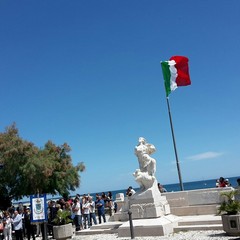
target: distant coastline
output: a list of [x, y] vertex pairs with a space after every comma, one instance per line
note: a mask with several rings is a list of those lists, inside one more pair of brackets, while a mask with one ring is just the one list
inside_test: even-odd
[[[215, 188], [216, 186], [216, 179], [210, 179], [208, 180], [203, 180], [188, 182], [183, 183], [184, 189], [185, 190], [194, 190], [198, 189]], [[166, 191], [171, 192], [180, 191], [180, 187], [179, 183], [175, 183], [173, 184], [165, 184], [164, 187], [168, 190]], [[231, 183], [232, 187], [235, 187], [237, 184], [237, 180], [240, 176], [235, 176], [237, 177], [224, 177], [230, 180], [228, 181]], [[30, 199], [26, 197], [21, 200], [15, 201], [13, 201], [13, 205], [17, 205], [18, 203], [29, 204]], [[112, 192], [113, 198], [115, 201], [116, 194], [120, 193], [124, 193], [125, 195], [126, 189], [122, 189], [118, 190], [112, 190], [114, 191], [108, 190]], [[51, 200], [52, 199], [56, 200], [60, 198], [60, 196], [57, 196], [47, 195], [47, 200]], [[90, 193], [91, 196], [95, 197], [96, 193], [102, 194], [100, 193], [102, 192], [93, 192], [95, 193]], [[87, 194], [89, 193], [81, 193], [80, 191], [80, 195]], [[74, 198], [76, 196], [73, 194], [70, 196]], [[136, 190], [138, 190], [138, 188], [133, 188]]]

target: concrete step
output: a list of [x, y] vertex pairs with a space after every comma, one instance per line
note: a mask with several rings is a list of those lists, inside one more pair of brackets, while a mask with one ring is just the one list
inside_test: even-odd
[[205, 205], [187, 206], [175, 207], [171, 207], [171, 213], [178, 216], [182, 216], [197, 215], [202, 215], [213, 214], [213, 215], [217, 213], [218, 204], [212, 204], [210, 205]]
[[109, 228], [110, 229], [105, 228], [107, 229], [86, 229], [76, 232], [75, 233], [76, 236], [87, 235], [102, 234], [108, 234], [117, 233], [117, 229], [113, 229]]
[[182, 221], [184, 222], [180, 222], [179, 221], [178, 226], [186, 226], [201, 225], [209, 225], [222, 224], [222, 221], [216, 220], [212, 220], [214, 221], [202, 221], [190, 222], [186, 222]]
[[188, 226], [195, 225], [207, 225], [222, 224], [221, 216], [213, 215], [201, 215], [197, 216], [187, 216], [181, 217], [182, 219], [178, 222], [178, 226], [183, 226], [190, 225]]
[[114, 229], [119, 227], [119, 226], [123, 224], [124, 223], [119, 221], [116, 221], [112, 222], [108, 222], [104, 223], [91, 226], [90, 230], [91, 228], [91, 230], [98, 229], [105, 229], [110, 228]]
[[175, 227], [174, 228], [174, 232], [176, 233], [182, 231], [191, 231], [208, 230], [223, 230], [223, 228], [222, 224], [212, 224], [208, 225], [209, 224], [205, 225], [186, 225]]
[[89, 229], [84, 229], [80, 231], [76, 232], [75, 233], [76, 237], [78, 235], [85, 235], [102, 234], [108, 234], [117, 233], [117, 228], [118, 230], [119, 226], [123, 224], [123, 222], [107, 222], [105, 223], [99, 224], [91, 226]]
[[207, 230], [223, 230], [221, 216], [213, 215], [197, 215], [195, 216], [182, 216], [180, 221], [178, 222], [178, 226], [176, 227], [174, 227], [174, 232], [187, 231]]

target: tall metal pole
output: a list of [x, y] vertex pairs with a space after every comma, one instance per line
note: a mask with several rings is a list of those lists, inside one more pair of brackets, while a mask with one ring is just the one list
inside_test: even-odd
[[168, 110], [170, 122], [172, 135], [173, 142], [175, 154], [176, 161], [178, 173], [180, 186], [181, 191], [185, 190], [184, 189], [181, 175], [180, 165], [179, 163], [177, 151], [175, 139], [173, 127], [171, 114], [169, 101], [168, 98], [169, 97], [166, 97], [167, 101]]

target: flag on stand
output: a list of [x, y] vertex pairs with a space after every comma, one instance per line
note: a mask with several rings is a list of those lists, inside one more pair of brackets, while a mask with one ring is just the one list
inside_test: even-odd
[[167, 98], [171, 92], [175, 90], [178, 86], [186, 86], [191, 84], [191, 82], [189, 74], [188, 62], [188, 58], [183, 56], [172, 56], [169, 61], [162, 61], [161, 63], [163, 74], [165, 85], [166, 93]]

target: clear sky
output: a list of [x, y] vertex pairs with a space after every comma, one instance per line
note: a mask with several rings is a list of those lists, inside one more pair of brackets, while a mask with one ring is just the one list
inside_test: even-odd
[[71, 153], [74, 165], [83, 160], [87, 170], [81, 174], [81, 186], [78, 193], [96, 192], [123, 189], [130, 185], [138, 187], [132, 174], [139, 165], [133, 150], [140, 136], [144, 137], [156, 147], [157, 151], [153, 156], [157, 161], [157, 180], [163, 184], [178, 183], [178, 178], [160, 61], [167, 60], [175, 54], [189, 57], [190, 73], [192, 85], [179, 88], [169, 96], [175, 135], [183, 182], [240, 175], [239, 169], [240, 145], [240, 97], [239, 92], [240, 82], [238, 65], [240, 52], [240, 1], [206, 0], [197, 1], [127, 0], [116, 1], [108, 0], [58, 0], [14, 1], [1, 0], [0, 5], [0, 132], [4, 131], [6, 126], [16, 122], [21, 137], [32, 142], [41, 148], [49, 139], [59, 145], [66, 142], [73, 148]]

